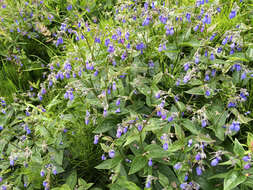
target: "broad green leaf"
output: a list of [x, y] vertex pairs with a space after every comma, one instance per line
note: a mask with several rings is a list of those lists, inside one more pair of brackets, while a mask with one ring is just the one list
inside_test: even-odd
[[248, 118], [239, 113], [237, 109], [234, 108], [231, 110], [233, 114], [237, 117], [240, 123], [247, 123], [253, 120], [252, 118]]
[[186, 93], [196, 95], [204, 95], [205, 93], [203, 86], [198, 86], [200, 87], [195, 87], [187, 91], [184, 92]]
[[241, 157], [244, 155], [245, 151], [243, 147], [237, 139], [235, 139], [234, 144], [234, 152]]
[[183, 119], [182, 125], [185, 126], [183, 127], [187, 129], [192, 133], [198, 135], [200, 132], [200, 130], [196, 125], [195, 126], [191, 120], [186, 119], [184, 121]]
[[208, 178], [208, 180], [214, 179], [219, 178], [217, 179], [222, 179], [226, 178], [226, 176], [230, 173], [226, 172], [228, 173], [222, 173], [214, 175]]
[[154, 85], [158, 84], [161, 80], [163, 76], [163, 73], [161, 72], [157, 74], [153, 77], [152, 85], [153, 84]]
[[185, 144], [184, 141], [180, 140], [176, 140], [178, 141], [172, 142], [174, 143], [168, 146], [168, 150], [167, 151], [172, 153], [177, 151], [183, 149], [184, 146], [185, 148]]
[[186, 107], [187, 106], [183, 105], [185, 104], [179, 101], [176, 101], [176, 104], [178, 108], [181, 112], [185, 111]]
[[148, 153], [147, 156], [149, 158], [163, 158], [168, 156], [168, 154], [165, 150], [161, 148], [162, 147], [156, 144], [151, 144], [147, 146], [143, 149]]
[[122, 187], [123, 188], [125, 188], [129, 190], [141, 190], [141, 188], [140, 188], [134, 183], [130, 181], [125, 177], [127, 176], [123, 176], [119, 177], [119, 178], [116, 183]]
[[147, 164], [147, 160], [146, 157], [142, 156], [143, 155], [139, 155], [137, 156], [133, 159], [129, 173], [129, 175], [133, 174], [144, 168]]
[[65, 184], [60, 187], [53, 188], [52, 190], [71, 190], [71, 188], [66, 184]]
[[175, 132], [177, 138], [179, 139], [183, 139], [185, 136], [184, 132], [181, 127], [182, 126], [180, 126], [176, 124], [174, 124]]
[[159, 181], [163, 187], [165, 187], [169, 186], [169, 182], [168, 178], [164, 175], [162, 173], [158, 172], [158, 177]]
[[122, 160], [121, 156], [115, 156], [114, 158], [103, 161], [103, 162], [94, 168], [98, 169], [110, 169], [115, 167], [120, 164]]
[[111, 169], [112, 167], [112, 159], [110, 159], [103, 161], [103, 162], [95, 167], [97, 169]]
[[166, 50], [164, 53], [170, 60], [175, 61], [175, 59], [176, 59], [179, 52], [178, 50]]
[[252, 133], [248, 133], [247, 138], [247, 143], [248, 147], [252, 152], [253, 150], [253, 134]]
[[88, 183], [84, 180], [81, 178], [78, 179], [78, 183], [79, 187], [78, 190], [87, 190], [95, 183]]
[[216, 141], [214, 140], [209, 137], [202, 134], [199, 134], [196, 139], [198, 142], [214, 143]]
[[77, 174], [76, 170], [73, 170], [69, 175], [66, 180], [66, 184], [72, 189], [74, 189], [75, 186], [77, 182]]
[[114, 119], [110, 117], [111, 118], [106, 119], [101, 122], [99, 122], [98, 127], [92, 132], [95, 133], [102, 133], [106, 132], [110, 130], [116, 126], [116, 122], [115, 119]]
[[236, 187], [240, 184], [244, 182], [247, 178], [246, 176], [241, 173], [240, 173], [236, 171], [232, 171], [225, 179], [224, 182], [224, 186], [223, 190], [231, 190]]

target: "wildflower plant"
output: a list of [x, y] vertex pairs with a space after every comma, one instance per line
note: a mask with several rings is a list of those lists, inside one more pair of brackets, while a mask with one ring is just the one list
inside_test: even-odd
[[[219, 189], [229, 190], [240, 187], [247, 189], [252, 187], [251, 166], [253, 139], [252, 128], [252, 94], [253, 90], [252, 49], [249, 32], [252, 28], [246, 19], [248, 1], [234, 1], [230, 4], [223, 1], [198, 0], [193, 3], [184, 1], [119, 1], [115, 6], [113, 16], [106, 20], [94, 18], [84, 20], [79, 10], [82, 6], [69, 1], [65, 8], [67, 14], [75, 19], [66, 19], [58, 26], [54, 37], [53, 48], [60, 54], [51, 58], [43, 81], [26, 93], [16, 98], [16, 102], [11, 108], [2, 97], [0, 101], [2, 110], [0, 126], [0, 135], [6, 135], [1, 141], [0, 173], [2, 189], [25, 186], [31, 189], [88, 189], [93, 185], [99, 188], [120, 189]], [[105, 178], [96, 179], [101, 173]], [[15, 180], [12, 176], [21, 176]], [[88, 172], [94, 176], [87, 177]]]

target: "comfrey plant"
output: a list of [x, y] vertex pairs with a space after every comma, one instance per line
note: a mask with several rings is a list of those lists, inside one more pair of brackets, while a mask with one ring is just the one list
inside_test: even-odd
[[[17, 109], [6, 106], [4, 99], [0, 99], [3, 112], [1, 116], [0, 133], [9, 137], [2, 140], [1, 155], [2, 160], [0, 178], [1, 188], [5, 189], [14, 187], [36, 189], [88, 189], [93, 185], [104, 188], [117, 189], [218, 189], [251, 188], [251, 160], [253, 148], [253, 138], [252, 131], [249, 127], [252, 122], [252, 66], [248, 63], [252, 62], [252, 50], [247, 33], [251, 28], [241, 21], [248, 2], [233, 1], [235, 4], [225, 4], [221, 1], [201, 1], [187, 4], [183, 1], [122, 1], [116, 5], [113, 19], [99, 21], [95, 18], [85, 22], [78, 10], [82, 7], [71, 3], [66, 6], [66, 13], [76, 19], [66, 19], [60, 25], [54, 37], [54, 49], [64, 52], [62, 56], [55, 56], [49, 64], [45, 82], [32, 88], [17, 105]], [[19, 175], [18, 180], [12, 179], [11, 174]], [[104, 181], [99, 177], [106, 172]], [[91, 160], [101, 162], [97, 166]], [[82, 178], [92, 183], [86, 183]]]

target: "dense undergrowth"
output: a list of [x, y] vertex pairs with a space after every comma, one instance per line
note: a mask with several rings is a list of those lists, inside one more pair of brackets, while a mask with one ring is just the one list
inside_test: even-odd
[[249, 0], [146, 1], [83, 1], [73, 0], [23, 1], [1, 0], [0, 5], [0, 43], [0, 95], [1, 110], [0, 117], [0, 184], [2, 189], [63, 189], [94, 189], [127, 189], [131, 190], [146, 189], [201, 189], [205, 190], [214, 189], [253, 189], [252, 167], [253, 127], [253, 35], [252, 31], [253, 19], [253, 3]]

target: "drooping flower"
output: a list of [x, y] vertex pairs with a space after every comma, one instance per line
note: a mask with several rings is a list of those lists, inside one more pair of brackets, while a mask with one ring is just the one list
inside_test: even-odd
[[115, 151], [114, 150], [110, 150], [109, 153], [109, 157], [112, 158], [115, 156]]
[[229, 15], [229, 18], [232, 19], [236, 16], [236, 10], [232, 10]]
[[217, 158], [213, 159], [211, 162], [211, 166], [215, 166], [219, 163], [219, 159]]
[[181, 163], [178, 163], [174, 165], [174, 169], [178, 170], [181, 169], [182, 165]]

